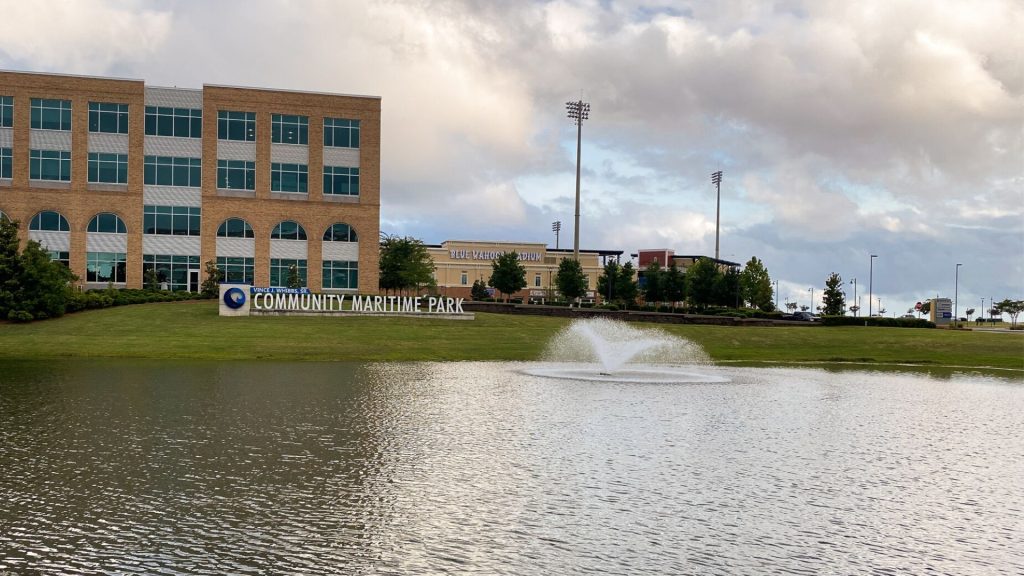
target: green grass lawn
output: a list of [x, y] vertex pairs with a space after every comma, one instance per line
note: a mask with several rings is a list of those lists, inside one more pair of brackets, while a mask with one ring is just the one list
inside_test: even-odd
[[[377, 361], [460, 360], [533, 360], [539, 358], [551, 336], [570, 321], [563, 318], [478, 313], [472, 322], [421, 318], [343, 317], [273, 317], [219, 318], [215, 301], [136, 305], [77, 313], [58, 319], [28, 324], [0, 324], [0, 358], [38, 359], [68, 357], [93, 357]], [[703, 346], [707, 353], [717, 362], [783, 362], [787, 363], [858, 362], [873, 364], [909, 363], [930, 366], [954, 366], [1010, 369], [1024, 372], [1024, 334], [916, 329], [848, 327], [736, 327], [693, 325], [644, 325], [691, 339]]]

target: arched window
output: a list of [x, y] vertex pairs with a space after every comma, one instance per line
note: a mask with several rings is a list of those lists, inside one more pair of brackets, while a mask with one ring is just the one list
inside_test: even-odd
[[116, 233], [123, 234], [127, 233], [123, 220], [116, 215], [111, 213], [99, 213], [90, 222], [87, 229], [88, 232], [111, 233]]
[[222, 223], [218, 229], [217, 237], [243, 238], [254, 238], [254, 233], [252, 228], [246, 220], [238, 218], [229, 218]]
[[349, 225], [342, 223], [335, 223], [324, 232], [323, 239], [324, 241], [347, 242], [356, 242], [358, 241], [356, 233]]
[[280, 222], [273, 230], [271, 236], [272, 239], [294, 240], [307, 240], [306, 231], [298, 223], [289, 220]]
[[53, 211], [44, 211], [36, 214], [30, 222], [29, 231], [52, 231], [69, 232], [70, 228], [68, 222], [65, 217], [58, 213]]

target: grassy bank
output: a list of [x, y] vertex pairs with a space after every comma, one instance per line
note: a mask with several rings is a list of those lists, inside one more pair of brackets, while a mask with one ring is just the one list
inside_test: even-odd
[[[478, 314], [475, 321], [450, 321], [415, 318], [344, 317], [340, 318], [277, 317], [219, 318], [216, 301], [138, 305], [77, 313], [63, 318], [24, 325], [0, 324], [0, 358], [40, 359], [66, 357], [90, 357], [386, 361], [447, 360], [537, 360], [551, 336], [569, 322], [565, 319], [533, 316]], [[731, 327], [688, 325], [658, 325], [657, 329], [689, 338], [700, 344], [718, 362], [830, 362], [909, 363], [936, 366], [992, 367], [1024, 371], [1024, 335], [962, 331], [851, 327]]]

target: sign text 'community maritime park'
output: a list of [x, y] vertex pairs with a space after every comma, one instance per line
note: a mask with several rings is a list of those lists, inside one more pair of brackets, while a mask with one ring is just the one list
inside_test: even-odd
[[352, 315], [357, 314], [435, 316], [471, 318], [475, 315], [463, 311], [463, 298], [423, 296], [380, 296], [313, 293], [307, 288], [266, 288], [243, 285], [221, 285], [220, 314], [230, 316], [257, 314], [285, 315], [292, 314], [309, 315], [313, 314], [340, 315]]

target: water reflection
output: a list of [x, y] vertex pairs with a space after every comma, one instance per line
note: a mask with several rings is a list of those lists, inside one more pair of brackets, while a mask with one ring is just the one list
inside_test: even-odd
[[790, 369], [718, 368], [731, 383], [652, 385], [554, 380], [520, 374], [522, 366], [501, 363], [355, 364], [65, 362], [0, 364], [0, 573], [188, 573], [421, 574], [481, 572], [503, 574], [885, 572], [1014, 573], [1024, 564], [1019, 544], [1024, 534], [1024, 389], [1019, 380]]

